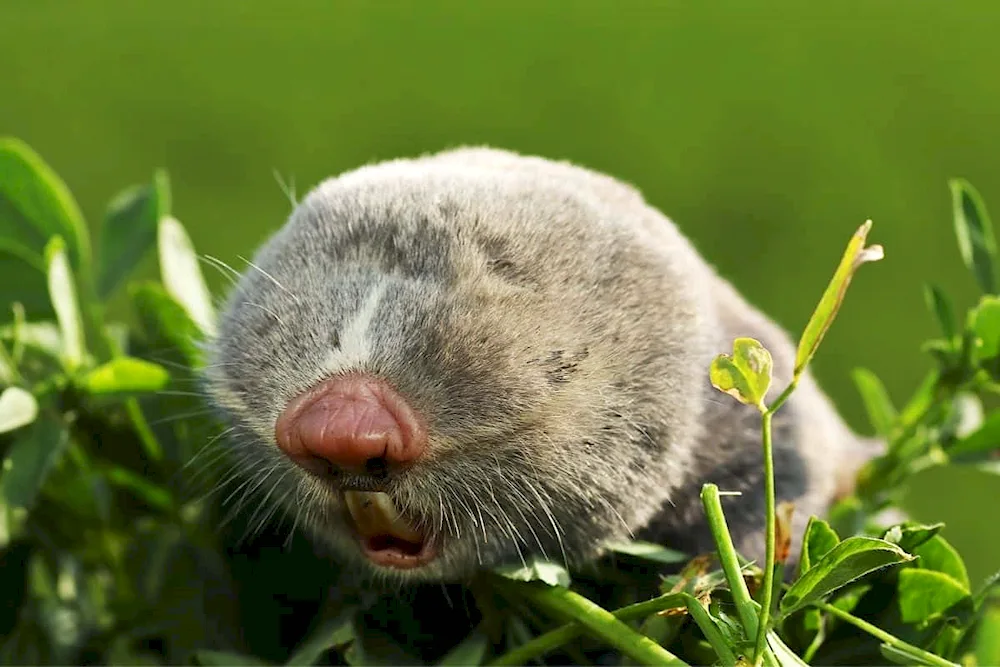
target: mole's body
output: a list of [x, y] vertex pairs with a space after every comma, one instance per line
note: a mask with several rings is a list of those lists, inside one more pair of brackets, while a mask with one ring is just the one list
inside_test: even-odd
[[[794, 350], [787, 335], [748, 304], [702, 260], [673, 224], [625, 184], [578, 167], [486, 149], [468, 149], [368, 166], [322, 183], [297, 207], [287, 225], [266, 243], [228, 301], [207, 366], [207, 388], [235, 428], [240, 460], [250, 474], [271, 471], [262, 490], [349, 561], [382, 576], [411, 580], [457, 580], [479, 568], [538, 554], [573, 564], [599, 556], [605, 542], [636, 536], [695, 554], [712, 548], [697, 494], [705, 481], [744, 495], [726, 498], [725, 508], [738, 548], [751, 558], [763, 555], [763, 477], [757, 412], [710, 388], [707, 368], [714, 355], [730, 350], [734, 337], [755, 336], [773, 352], [777, 390], [789, 380]], [[811, 513], [822, 513], [857, 465], [860, 445], [808, 375], [774, 422], [778, 498], [796, 502], [796, 534]]]

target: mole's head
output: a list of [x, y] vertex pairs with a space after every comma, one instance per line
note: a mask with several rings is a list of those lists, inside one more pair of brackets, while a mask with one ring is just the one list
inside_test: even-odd
[[675, 266], [658, 254], [640, 228], [632, 229], [574, 180], [587, 172], [511, 156], [504, 153], [470, 153], [504, 161], [503, 170], [440, 158], [385, 163], [355, 171], [319, 185], [294, 211], [288, 223], [260, 251], [228, 300], [206, 369], [206, 386], [233, 426], [236, 455], [261, 503], [279, 503], [334, 548], [379, 574], [422, 579], [455, 579], [476, 569], [535, 555], [573, 561], [596, 556], [605, 540], [624, 538], [664, 502], [689, 459], [683, 445], [697, 416], [703, 364], [686, 351], [696, 317]]

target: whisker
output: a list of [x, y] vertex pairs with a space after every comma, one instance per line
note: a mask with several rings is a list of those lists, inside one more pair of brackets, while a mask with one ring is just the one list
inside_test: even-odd
[[276, 279], [273, 275], [266, 271], [250, 260], [241, 255], [238, 255], [239, 258], [252, 268], [256, 270], [271, 281], [275, 285], [289, 296], [298, 304], [299, 302], [299, 298]]
[[279, 171], [275, 168], [273, 175], [278, 184], [279, 187], [293, 208], [297, 207], [298, 203], [294, 180], [293, 176], [291, 182], [286, 182]]

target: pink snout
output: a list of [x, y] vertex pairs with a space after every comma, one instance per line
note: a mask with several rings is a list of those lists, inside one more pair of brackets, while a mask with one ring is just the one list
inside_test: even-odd
[[368, 461], [381, 459], [389, 468], [414, 462], [422, 455], [426, 445], [426, 430], [418, 415], [394, 389], [380, 379], [365, 375], [351, 375], [328, 379], [291, 400], [277, 419], [275, 429], [278, 446], [292, 459], [307, 469], [317, 470], [317, 463], [325, 462], [348, 472], [363, 472]]

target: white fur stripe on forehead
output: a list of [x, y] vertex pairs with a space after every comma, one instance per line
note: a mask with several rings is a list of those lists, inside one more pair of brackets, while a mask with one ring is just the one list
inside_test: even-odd
[[340, 332], [339, 339], [339, 347], [329, 351], [320, 369], [324, 376], [332, 375], [361, 367], [369, 359], [371, 351], [368, 329], [385, 291], [385, 283], [378, 283], [371, 290], [360, 307], [346, 323]]

